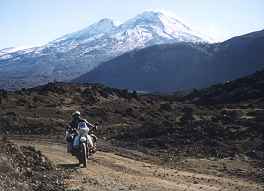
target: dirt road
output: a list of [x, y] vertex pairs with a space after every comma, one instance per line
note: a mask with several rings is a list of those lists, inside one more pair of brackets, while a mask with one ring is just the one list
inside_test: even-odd
[[80, 168], [76, 166], [77, 160], [66, 152], [65, 145], [63, 144], [42, 141], [24, 140], [16, 140], [15, 142], [21, 145], [32, 145], [42, 152], [59, 167], [64, 169], [71, 173], [66, 177], [65, 182], [66, 190], [77, 190], [102, 191], [106, 190], [113, 191], [119, 190], [150, 191], [219, 191], [263, 191], [264, 187], [254, 182], [241, 180], [236, 178], [227, 178], [189, 172], [166, 168], [153, 164], [139, 161], [120, 156], [109, 152], [97, 152], [92, 159], [90, 159], [87, 168]]

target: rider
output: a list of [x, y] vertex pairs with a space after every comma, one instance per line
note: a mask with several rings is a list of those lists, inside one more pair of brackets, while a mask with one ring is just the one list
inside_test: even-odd
[[[68, 145], [68, 151], [69, 153], [72, 149], [72, 144], [74, 144], [74, 141], [78, 139], [80, 134], [84, 134], [88, 135], [88, 132], [93, 129], [96, 129], [97, 127], [97, 126], [90, 123], [85, 119], [81, 118], [81, 114], [79, 111], [75, 111], [72, 115], [72, 120], [69, 124], [69, 125], [66, 131], [67, 132], [71, 134], [74, 134], [74, 137], [68, 140], [69, 144]], [[92, 134], [93, 135], [88, 136], [87, 137], [89, 142], [92, 147], [92, 152], [95, 152], [96, 147], [95, 149], [96, 136]], [[91, 136], [91, 138], [89, 137]]]

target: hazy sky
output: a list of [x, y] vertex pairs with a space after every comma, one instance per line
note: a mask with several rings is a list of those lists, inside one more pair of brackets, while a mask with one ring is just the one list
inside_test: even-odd
[[65, 34], [79, 30], [103, 18], [111, 18], [120, 23], [146, 10], [160, 10], [168, 12], [195, 30], [197, 30], [219, 41], [227, 39], [233, 36], [239, 35], [258, 30], [264, 29], [264, 0], [130, 0], [38, 0], [0, 0], [0, 48], [15, 46], [34, 46], [43, 44], [55, 39]]

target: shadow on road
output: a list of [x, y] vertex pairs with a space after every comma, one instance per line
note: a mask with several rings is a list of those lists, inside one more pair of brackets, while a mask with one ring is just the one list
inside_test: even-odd
[[67, 169], [75, 169], [79, 168], [79, 164], [77, 163], [75, 164], [59, 164], [57, 165], [58, 167], [66, 170]]

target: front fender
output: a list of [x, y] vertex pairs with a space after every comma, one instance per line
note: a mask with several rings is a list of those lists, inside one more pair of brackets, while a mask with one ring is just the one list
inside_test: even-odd
[[81, 137], [80, 138], [80, 142], [82, 143], [87, 141], [87, 138], [83, 136]]

